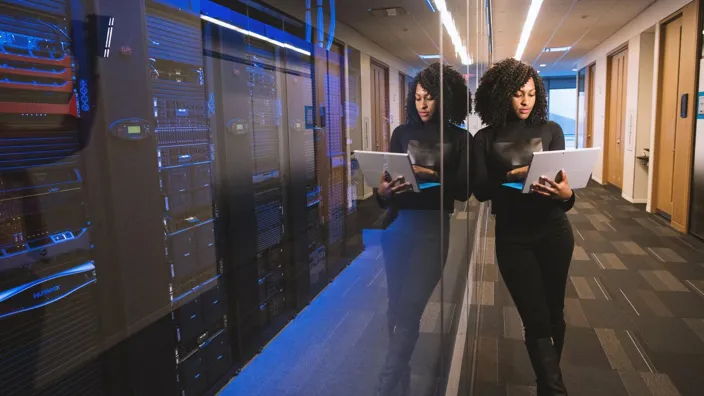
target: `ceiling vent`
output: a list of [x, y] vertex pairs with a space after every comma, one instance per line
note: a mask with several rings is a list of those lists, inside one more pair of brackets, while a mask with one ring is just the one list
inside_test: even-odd
[[390, 7], [386, 8], [381, 8], [369, 9], [369, 12], [373, 15], [377, 17], [393, 17], [406, 15], [409, 13], [402, 7]]

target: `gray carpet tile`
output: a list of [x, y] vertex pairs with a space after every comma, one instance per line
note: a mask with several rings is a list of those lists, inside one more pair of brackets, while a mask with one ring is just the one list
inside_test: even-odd
[[[566, 291], [565, 312], [568, 329], [562, 363], [564, 379], [571, 395], [647, 396], [652, 395], [697, 396], [704, 394], [704, 243], [690, 236], [679, 234], [660, 218], [645, 212], [644, 206], [631, 204], [609, 189], [594, 184], [578, 192], [575, 208], [569, 215], [575, 234], [575, 248]], [[462, 389], [466, 395], [535, 395], [534, 378], [522, 340], [522, 324], [499, 274], [496, 279], [484, 279], [488, 283], [495, 282], [492, 306], [474, 307], [470, 321], [479, 320], [480, 348], [474, 366], [466, 364], [467, 378], [475, 378], [475, 382], [464, 385]]]

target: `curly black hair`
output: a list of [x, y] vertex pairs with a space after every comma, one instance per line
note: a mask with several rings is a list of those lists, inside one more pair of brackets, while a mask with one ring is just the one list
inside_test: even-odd
[[[466, 84], [465, 78], [457, 71], [450, 66], [446, 65], [443, 68], [443, 98], [440, 100], [440, 63], [437, 62], [430, 65], [416, 75], [412, 82], [407, 96], [406, 109], [407, 123], [414, 124], [423, 123], [416, 108], [415, 99], [416, 88], [418, 84], [428, 92], [438, 102], [435, 109], [439, 109], [443, 105], [443, 116], [446, 122], [455, 125], [459, 125], [463, 123], [471, 109], [471, 97]], [[436, 110], [432, 120], [438, 120], [440, 111]]]
[[484, 124], [499, 127], [506, 125], [511, 111], [511, 101], [516, 92], [532, 78], [534, 82], [536, 91], [536, 101], [532, 111], [526, 121], [529, 124], [539, 124], [547, 122], [548, 117], [547, 104], [547, 94], [542, 80], [536, 70], [531, 66], [510, 57], [497, 63], [483, 74], [475, 94], [475, 109]]

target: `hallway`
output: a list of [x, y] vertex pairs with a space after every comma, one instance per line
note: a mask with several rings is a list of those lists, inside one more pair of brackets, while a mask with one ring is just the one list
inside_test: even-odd
[[[567, 289], [565, 312], [568, 329], [562, 363], [564, 377], [571, 395], [639, 396], [652, 395], [701, 395], [704, 381], [704, 243], [671, 230], [656, 217], [645, 212], [644, 208], [632, 205], [604, 187], [595, 183], [587, 189], [579, 191], [576, 206], [570, 213], [576, 243]], [[475, 328], [470, 322], [470, 340], [477, 340], [468, 349], [475, 362], [475, 372], [465, 372], [466, 380], [475, 377], [473, 390], [465, 380], [459, 393], [486, 396], [502, 395], [518, 396], [535, 394], [533, 373], [523, 343], [522, 324], [506, 288], [502, 282], [492, 254], [486, 254], [488, 258], [476, 272], [484, 274], [475, 287], [476, 292], [470, 318], [475, 319], [479, 310], [480, 322]], [[487, 240], [487, 252], [493, 251], [493, 233]]]

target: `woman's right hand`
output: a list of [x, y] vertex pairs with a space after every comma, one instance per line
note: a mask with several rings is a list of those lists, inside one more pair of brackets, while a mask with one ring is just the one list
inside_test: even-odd
[[403, 182], [403, 177], [399, 177], [395, 180], [387, 181], [387, 177], [385, 177], [389, 174], [385, 171], [382, 175], [379, 188], [378, 189], [378, 193], [382, 198], [387, 199], [391, 197], [392, 195], [406, 191], [412, 186], [407, 182]]
[[525, 167], [517, 168], [508, 172], [506, 176], [508, 181], [512, 182], [524, 180], [527, 176], [528, 171], [529, 167], [527, 166], [523, 166]]

